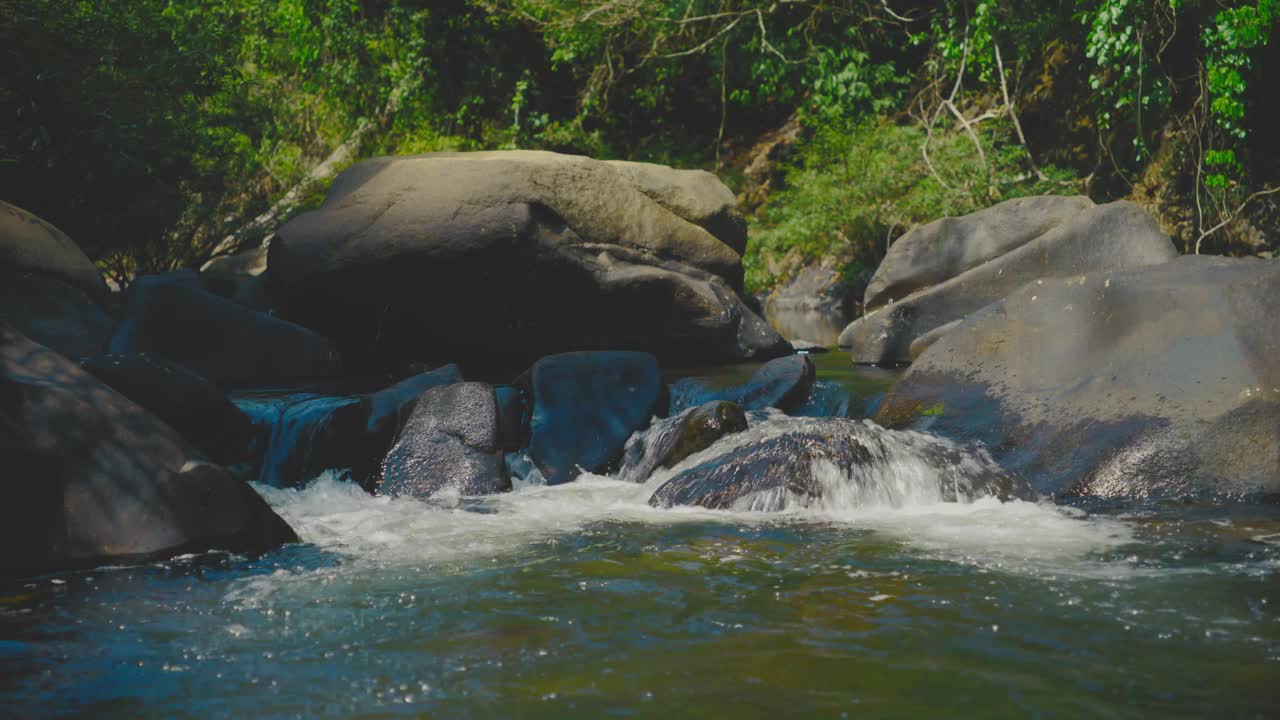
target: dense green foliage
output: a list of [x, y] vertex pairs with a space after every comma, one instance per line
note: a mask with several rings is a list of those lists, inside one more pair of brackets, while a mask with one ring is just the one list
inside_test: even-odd
[[340, 158], [446, 149], [531, 147], [710, 167], [749, 192], [761, 178], [743, 174], [756, 139], [794, 116], [805, 129], [754, 210], [749, 280], [764, 288], [801, 261], [824, 259], [854, 268], [875, 262], [887, 243], [916, 223], [1030, 192], [1084, 192], [1100, 200], [1131, 195], [1148, 204], [1187, 248], [1250, 252], [1268, 248], [1279, 215], [1268, 191], [1280, 175], [1280, 152], [1264, 121], [1280, 104], [1263, 79], [1278, 72], [1278, 0], [944, 0], [361, 0], [0, 0], [0, 196], [58, 223], [117, 274], [200, 263], [228, 234], [249, 243], [267, 229], [248, 222], [293, 190], [285, 215], [316, 199], [325, 185], [312, 171], [340, 147]]

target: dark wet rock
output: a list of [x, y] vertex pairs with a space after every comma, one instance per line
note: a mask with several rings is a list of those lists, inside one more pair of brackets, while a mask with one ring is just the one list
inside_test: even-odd
[[1075, 219], [1081, 212], [1095, 205], [1085, 196], [1038, 196], [1012, 199], [964, 216], [943, 218], [913, 229], [894, 242], [866, 287], [863, 299], [865, 308], [872, 310], [905, 297], [919, 290], [936, 285], [1024, 245], [1057, 226]]
[[[341, 174], [320, 209], [300, 216], [281, 228], [269, 248], [269, 275], [282, 315], [334, 338], [355, 367], [377, 369], [408, 361], [455, 359], [469, 372], [529, 364], [541, 355], [567, 350], [616, 349], [650, 351], [666, 359], [702, 362], [774, 357], [790, 347], [741, 301], [741, 226], [721, 185], [708, 175], [539, 152], [519, 152], [447, 153], [363, 161]], [[687, 186], [712, 189], [684, 196]]]
[[95, 300], [104, 300], [108, 293], [106, 284], [96, 267], [75, 242], [59, 229], [21, 208], [0, 201], [0, 268], [47, 275], [80, 290]]
[[726, 401], [713, 401], [698, 407], [682, 418], [676, 429], [674, 440], [669, 451], [665, 452], [658, 463], [660, 467], [672, 467], [692, 455], [709, 447], [722, 437], [747, 430], [748, 425], [745, 413], [739, 405]]
[[840, 338], [840, 345], [851, 347], [851, 359], [858, 363], [900, 364], [910, 362], [910, 344], [924, 334], [969, 314], [1032, 282], [1164, 263], [1178, 256], [1177, 250], [1155, 222], [1142, 208], [1125, 200], [1079, 211], [1069, 222], [1063, 222], [1014, 249], [951, 278], [882, 307], [851, 323]]
[[176, 430], [192, 445], [218, 464], [234, 464], [246, 460], [254, 444], [256, 432], [252, 422], [212, 383], [187, 369], [159, 358], [142, 354], [128, 355], [99, 355], [81, 359], [80, 365], [92, 375], [133, 402], [150, 412]]
[[823, 346], [835, 344], [841, 331], [851, 319], [851, 309], [848, 296], [849, 289], [840, 273], [827, 267], [811, 266], [802, 270], [796, 277], [773, 292], [764, 301], [764, 316], [775, 329], [795, 346], [798, 340]]
[[668, 468], [709, 447], [722, 437], [744, 431], [748, 428], [747, 418], [742, 408], [733, 402], [720, 400], [708, 402], [696, 408], [692, 408], [675, 417], [657, 421], [644, 431], [634, 435], [627, 441], [618, 479], [643, 484], [657, 468]]
[[138, 278], [128, 291], [123, 317], [110, 341], [109, 348], [112, 354], [148, 353], [161, 356], [187, 367], [217, 383], [236, 385], [332, 376], [337, 370], [337, 352], [329, 341], [302, 327], [250, 309], [208, 292], [167, 278]]
[[[786, 418], [766, 422], [767, 429], [730, 437], [723, 452], [678, 473], [653, 492], [648, 504], [659, 507], [696, 505], [711, 509], [777, 511], [795, 507], [825, 506], [830, 509], [847, 509], [868, 505], [899, 505], [912, 502], [968, 501], [983, 496], [1028, 497], [1032, 494], [1019, 482], [1006, 476], [990, 461], [952, 444], [920, 434], [896, 434], [866, 423], [832, 418], [815, 420]], [[898, 464], [910, 464], [902, 473]]]
[[513, 386], [500, 386], [495, 388], [495, 395], [498, 403], [500, 438], [500, 446], [507, 452], [514, 452], [528, 446], [530, 440], [531, 404], [529, 399], [521, 388]]
[[447, 488], [464, 495], [489, 494], [511, 490], [511, 483], [499, 444], [498, 409], [493, 387], [482, 383], [461, 383], [427, 390], [417, 400], [412, 412], [383, 463], [382, 480], [377, 490], [379, 495], [406, 496], [425, 499]]
[[113, 322], [106, 312], [81, 288], [70, 284], [52, 274], [11, 270], [2, 270], [0, 274], [0, 321], [7, 321], [27, 337], [72, 359], [103, 353], [111, 333]]
[[1280, 262], [1185, 256], [1167, 264], [1126, 271], [1093, 273], [1032, 283], [969, 318], [928, 347], [881, 405], [876, 420], [893, 427], [912, 426], [963, 440], [982, 440], [1004, 464], [1028, 478], [1038, 490], [1059, 496], [1113, 500], [1239, 497], [1248, 493], [1280, 493], [1280, 303]]
[[647, 425], [652, 417], [666, 415], [667, 397], [656, 358], [646, 353], [613, 351], [563, 353], [542, 358], [516, 383], [533, 402], [530, 426], [530, 457], [549, 484], [558, 484], [574, 480], [582, 471], [599, 472], [617, 460], [631, 434]]
[[221, 467], [206, 462], [170, 427], [61, 356], [22, 337], [10, 327], [0, 325], [0, 456], [6, 501], [0, 507], [0, 575], [20, 575], [109, 563], [132, 562], [216, 549], [240, 552], [261, 552], [298, 539], [294, 533], [246, 483], [236, 480]]
[[738, 402], [748, 411], [772, 407], [786, 412], [804, 405], [816, 376], [816, 371], [812, 358], [807, 354], [795, 354], [768, 362], [754, 374], [743, 389]]
[[419, 397], [427, 390], [461, 382], [463, 377], [456, 365], [447, 365], [433, 370], [416, 374], [382, 390], [362, 395], [342, 396], [305, 396], [282, 406], [277, 416], [270, 420], [271, 434], [260, 477], [262, 483], [280, 487], [294, 487], [311, 480], [325, 470], [349, 470], [353, 480], [371, 492], [380, 478], [381, 464], [404, 424], [408, 420]]

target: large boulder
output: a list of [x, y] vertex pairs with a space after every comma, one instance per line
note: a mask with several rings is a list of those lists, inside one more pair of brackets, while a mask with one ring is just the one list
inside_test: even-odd
[[896, 506], [915, 503], [970, 501], [983, 496], [1028, 497], [1032, 495], [1023, 484], [1009, 477], [987, 458], [949, 442], [918, 433], [894, 433], [865, 422], [833, 418], [811, 419], [776, 419], [723, 441], [723, 451], [677, 473], [653, 492], [648, 504], [659, 507], [695, 505], [711, 509], [778, 511], [801, 507], [818, 507], [830, 510], [845, 510], [867, 505]]
[[526, 364], [545, 353], [574, 349], [634, 349], [685, 360], [715, 361], [777, 355], [789, 349], [785, 342], [741, 302], [740, 219], [710, 176], [540, 152], [447, 153], [367, 160], [340, 174], [320, 209], [299, 216], [280, 229], [269, 250], [270, 282], [283, 315], [336, 339], [347, 357], [360, 366], [381, 367], [398, 362], [457, 359], [465, 369]]
[[332, 376], [338, 370], [337, 351], [328, 340], [303, 327], [248, 308], [193, 286], [165, 277], [142, 277], [129, 288], [123, 316], [108, 345], [111, 354], [151, 353], [172, 360], [215, 382], [230, 385], [243, 385]]
[[1039, 491], [1059, 496], [1128, 500], [1147, 498], [1218, 498], [1280, 492], [1280, 312], [1280, 263], [1272, 260], [1188, 257], [1158, 266], [1125, 271], [1092, 273], [1034, 282], [972, 316], [928, 346], [881, 405], [875, 419], [892, 427], [912, 426], [964, 440], [984, 442], [1003, 463], [1030, 480]]
[[103, 353], [112, 331], [113, 321], [85, 290], [53, 274], [15, 270], [0, 270], [0, 321], [7, 321], [27, 337], [72, 359]]
[[0, 325], [0, 462], [3, 466], [5, 500], [0, 511], [0, 575], [19, 575], [108, 563], [131, 562], [215, 549], [258, 553], [298, 539], [295, 534], [248, 485], [235, 479], [222, 468], [205, 462], [174, 430], [53, 351], [34, 343], [7, 326]]
[[940, 283], [1022, 246], [1057, 226], [1070, 221], [1095, 204], [1085, 196], [1057, 196], [1047, 195], [1012, 199], [964, 216], [943, 218], [913, 229], [894, 242], [866, 287], [863, 302], [867, 310], [873, 310], [917, 291]]
[[239, 463], [247, 459], [257, 436], [253, 423], [213, 383], [185, 368], [160, 358], [142, 354], [128, 355], [98, 355], [80, 359], [80, 365], [96, 378], [136, 404], [149, 411], [176, 430], [193, 446], [213, 461], [224, 465]]
[[701, 227], [741, 256], [746, 252], [747, 238], [746, 222], [733, 194], [715, 175], [703, 170], [682, 170], [656, 164], [614, 160], [606, 162], [621, 174], [636, 189], [679, 217]]
[[600, 472], [617, 460], [632, 433], [645, 427], [653, 417], [666, 415], [667, 395], [656, 358], [649, 354], [633, 352], [573, 352], [541, 358], [517, 383], [532, 401], [529, 456], [549, 485], [570, 482], [582, 472]]
[[104, 280], [93, 263], [67, 235], [52, 225], [20, 208], [0, 201], [0, 268], [36, 272], [51, 276], [86, 293], [96, 300], [106, 297], [108, 290]]
[[512, 486], [499, 444], [498, 407], [493, 387], [482, 383], [459, 383], [427, 390], [418, 398], [412, 412], [383, 463], [382, 479], [377, 489], [379, 495], [404, 496], [426, 499], [445, 489], [451, 489], [463, 495], [480, 495], [508, 491]]
[[850, 346], [853, 362], [894, 364], [911, 362], [910, 346], [918, 337], [982, 308], [1031, 281], [1159, 264], [1177, 257], [1176, 247], [1144, 210], [1131, 202], [1121, 201], [1078, 211], [1071, 220], [1057, 225], [1013, 249], [946, 280], [884, 306], [854, 321], [842, 334], [840, 344]]

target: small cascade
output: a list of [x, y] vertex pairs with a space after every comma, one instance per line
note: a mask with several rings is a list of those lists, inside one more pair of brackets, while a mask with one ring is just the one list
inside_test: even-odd
[[655, 418], [648, 427], [633, 434], [628, 440], [624, 448], [621, 465], [615, 477], [626, 482], [641, 484], [648, 480], [663, 459], [667, 457], [678, 438], [680, 427], [685, 418], [695, 410], [697, 406], [686, 409], [667, 418]]
[[324, 441], [324, 433], [329, 427], [337, 410], [359, 402], [359, 398], [302, 393], [270, 398], [256, 397], [235, 399], [237, 406], [254, 420], [255, 424], [269, 425], [270, 429], [258, 482], [274, 487], [294, 487], [310, 479], [320, 471], [339, 466], [325, 461], [324, 453], [335, 449]]
[[887, 430], [871, 422], [834, 418], [798, 418], [775, 415], [690, 457], [668, 471], [655, 473], [650, 482], [656, 486], [649, 504], [660, 507], [695, 505], [715, 509], [770, 512], [806, 508], [834, 514], [869, 507], [898, 507], [953, 502], [967, 503], [983, 497], [1028, 498], [1035, 496], [1025, 483], [1006, 474], [984, 449], [967, 448], [944, 439], [917, 432]]

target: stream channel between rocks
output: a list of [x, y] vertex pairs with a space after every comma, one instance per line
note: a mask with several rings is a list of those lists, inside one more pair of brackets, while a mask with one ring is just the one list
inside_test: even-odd
[[[0, 716], [19, 718], [69, 715], [128, 718], [287, 717], [855, 717], [1273, 717], [1280, 690], [1280, 512], [1268, 505], [1213, 510], [1212, 518], [1191, 506], [1160, 505], [1120, 515], [1095, 515], [1045, 503], [984, 498], [958, 503], [928, 489], [943, 472], [981, 473], [986, 461], [980, 448], [962, 448], [964, 469], [943, 468], [891, 453], [878, 469], [876, 494], [789, 507], [781, 512], [651, 508], [648, 497], [674, 470], [660, 470], [643, 484], [594, 475], [552, 488], [517, 482], [514, 492], [481, 498], [440, 497], [428, 502], [370, 496], [329, 471], [301, 490], [256, 486], [305, 542], [255, 560], [216, 554], [142, 566], [59, 574], [0, 587]], [[841, 352], [818, 357], [818, 386], [802, 414], [864, 417], [893, 378], [890, 372], [851, 367]], [[673, 411], [746, 378], [753, 366], [670, 372]], [[756, 417], [749, 432], [765, 433], [777, 419]]]

